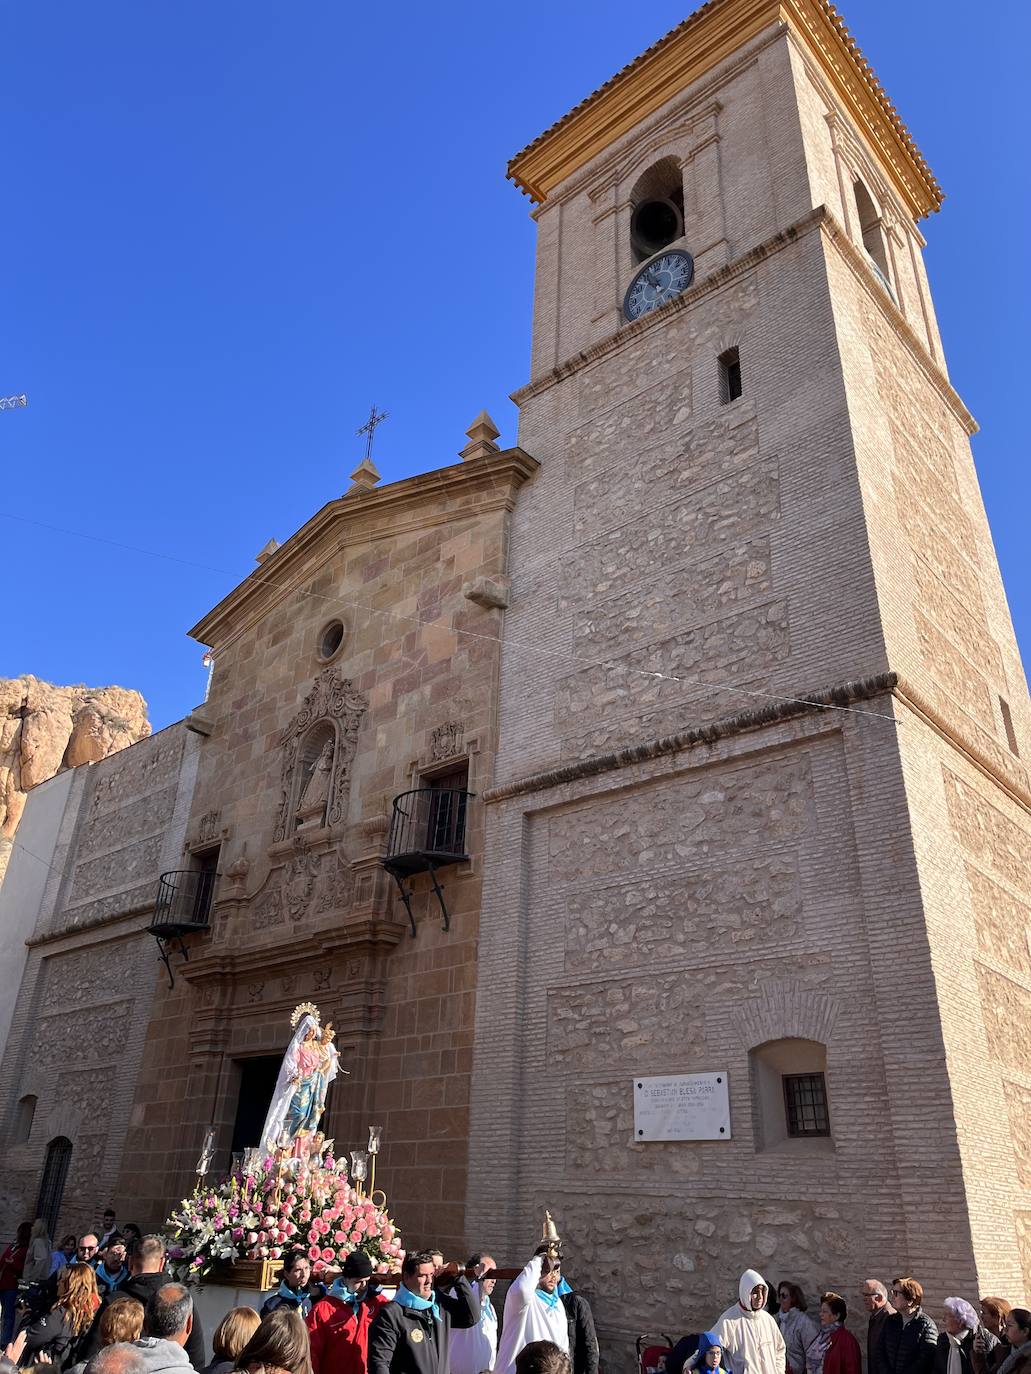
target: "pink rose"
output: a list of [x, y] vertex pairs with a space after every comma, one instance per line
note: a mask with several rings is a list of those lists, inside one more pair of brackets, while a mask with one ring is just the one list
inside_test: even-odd
[[340, 1246], [345, 1244], [347, 1239], [346, 1233], [340, 1230], [334, 1232], [333, 1238], [337, 1245]]
[[318, 1245], [312, 1244], [308, 1249], [309, 1258], [313, 1261], [320, 1260], [322, 1252]]
[[257, 1243], [258, 1237], [256, 1232], [252, 1231], [247, 1233], [247, 1243], [250, 1245], [254, 1245]]
[[321, 1251], [322, 1259], [327, 1263], [332, 1262], [336, 1257], [335, 1251], [331, 1247], [326, 1247]]

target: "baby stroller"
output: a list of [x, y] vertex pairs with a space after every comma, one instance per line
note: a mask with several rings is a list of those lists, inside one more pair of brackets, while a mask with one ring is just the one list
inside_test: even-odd
[[664, 1333], [659, 1333], [666, 1344], [644, 1344], [652, 1338], [645, 1334], [639, 1335], [636, 1340], [636, 1349], [638, 1364], [638, 1374], [666, 1374], [668, 1360], [673, 1348], [673, 1343], [670, 1337]]

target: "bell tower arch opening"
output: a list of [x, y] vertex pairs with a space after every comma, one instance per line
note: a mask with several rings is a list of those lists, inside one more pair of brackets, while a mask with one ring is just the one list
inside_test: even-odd
[[634, 263], [641, 263], [684, 236], [684, 192], [682, 171], [678, 160], [671, 155], [661, 159], [648, 168], [637, 181], [630, 195], [632, 210], [630, 225], [631, 250]]

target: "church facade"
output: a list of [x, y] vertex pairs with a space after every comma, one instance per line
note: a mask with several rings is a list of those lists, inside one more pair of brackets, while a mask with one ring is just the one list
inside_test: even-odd
[[[848, 1294], [865, 1274], [917, 1273], [932, 1295], [1031, 1292], [1031, 783], [1031, 707], [970, 453], [974, 422], [949, 382], [922, 257], [921, 220], [940, 206], [940, 188], [827, 0], [712, 0], [514, 158], [509, 175], [533, 200], [538, 233], [531, 378], [519, 392], [519, 447], [503, 450], [481, 416], [458, 462], [382, 488], [367, 469], [193, 628], [215, 661], [208, 701], [172, 732], [180, 750], [146, 824], [117, 781], [162, 735], [89, 770], [109, 788], [110, 822], [79, 809], [54, 870], [90, 863], [92, 915], [55, 879], [50, 913], [39, 915], [3, 1066], [7, 1205], [32, 1210], [60, 1139], [75, 1178], [87, 1119], [65, 1111], [33, 1048], [41, 1005], [73, 1015], [74, 958], [88, 942], [98, 1015], [122, 985], [101, 976], [104, 960], [135, 950], [132, 1048], [71, 1043], [67, 1072], [108, 1072], [120, 1095], [93, 1150], [92, 1195], [67, 1185], [61, 1217], [86, 1219], [113, 1197], [124, 1217], [155, 1225], [185, 1191], [209, 1123], [223, 1162], [254, 1133], [295, 1002], [315, 1000], [335, 1026], [346, 1077], [334, 1084], [328, 1131], [355, 1146], [371, 1122], [384, 1125], [382, 1173], [405, 1239], [522, 1262], [549, 1207], [560, 1223], [574, 1283], [591, 1294], [606, 1348], [629, 1353], [636, 1331], [712, 1324], [745, 1268]], [[656, 1141], [635, 1134], [634, 1099], [643, 1078], [715, 1074], [729, 1093], [724, 1138]], [[124, 880], [129, 849], [150, 840], [147, 894]], [[150, 926], [164, 930], [168, 969], [138, 962]]]

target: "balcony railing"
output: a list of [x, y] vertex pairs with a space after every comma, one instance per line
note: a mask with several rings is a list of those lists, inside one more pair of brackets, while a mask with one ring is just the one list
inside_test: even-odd
[[158, 893], [153, 917], [147, 929], [156, 939], [160, 956], [168, 974], [170, 986], [175, 986], [170, 957], [173, 948], [186, 961], [189, 957], [188, 950], [182, 939], [186, 934], [208, 930], [210, 910], [219, 874], [212, 870], [167, 871], [160, 876]]
[[449, 929], [449, 919], [442, 890], [436, 876], [437, 868], [469, 860], [464, 848], [468, 803], [473, 794], [463, 789], [420, 788], [395, 797], [386, 853], [382, 860], [383, 867], [394, 877], [411, 922], [413, 937], [417, 931], [411, 905], [411, 891], [405, 886], [404, 879], [420, 872], [429, 872], [435, 893], [441, 908], [444, 930]]
[[153, 920], [149, 929], [152, 934], [175, 935], [207, 927], [211, 904], [218, 875], [215, 871], [171, 871], [161, 875]]

